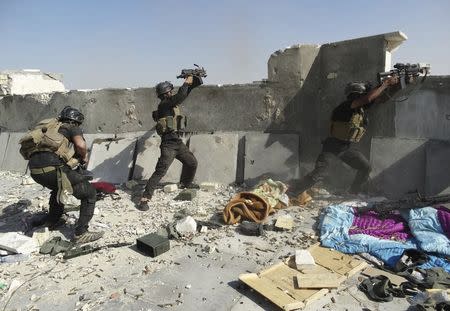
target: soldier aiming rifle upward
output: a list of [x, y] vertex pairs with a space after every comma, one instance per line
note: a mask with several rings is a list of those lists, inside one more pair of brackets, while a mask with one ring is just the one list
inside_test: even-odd
[[181, 73], [177, 78], [182, 78], [186, 79], [175, 95], [173, 92], [174, 86], [168, 81], [161, 82], [156, 85], [156, 94], [160, 101], [157, 110], [153, 111], [152, 115], [156, 125], [156, 131], [161, 137], [161, 144], [160, 146], [161, 154], [156, 165], [154, 172], [148, 181], [137, 208], [142, 211], [149, 210], [149, 203], [159, 182], [166, 173], [175, 158], [183, 164], [180, 180], [180, 188], [194, 188], [199, 187], [193, 183], [197, 167], [197, 161], [194, 155], [183, 142], [180, 136], [187, 124], [187, 119], [181, 112], [180, 107], [182, 103], [188, 96], [193, 89], [203, 84], [202, 77], [206, 77], [206, 72], [204, 68], [196, 65], [195, 69], [183, 69]]
[[395, 76], [399, 77], [401, 88], [404, 89], [407, 84], [414, 82], [416, 78], [423, 74], [423, 78], [421, 82], [423, 82], [425, 78], [430, 72], [430, 65], [426, 63], [419, 63], [413, 64], [405, 63], [407, 64], [400, 63], [394, 64], [394, 69], [386, 72], [381, 72], [377, 74], [377, 79], [380, 86], [384, 80], [389, 77]]

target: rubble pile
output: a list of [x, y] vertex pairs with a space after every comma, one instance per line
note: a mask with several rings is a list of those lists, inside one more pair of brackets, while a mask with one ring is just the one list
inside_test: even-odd
[[[105, 231], [104, 238], [94, 243], [91, 250], [66, 260], [63, 252], [44, 255], [34, 251], [12, 263], [0, 263], [0, 307], [9, 310], [69, 310], [113, 310], [117, 309], [138, 310], [193, 310], [198, 308], [209, 309], [260, 310], [262, 305], [271, 304], [259, 295], [250, 299], [245, 296], [257, 294], [237, 281], [240, 274], [264, 269], [295, 256], [301, 250], [309, 249], [319, 242], [318, 223], [322, 209], [330, 204], [342, 202], [344, 198], [323, 192], [313, 195], [314, 200], [303, 206], [288, 206], [270, 215], [263, 224], [256, 224], [256, 235], [245, 234], [242, 229], [243, 223], [224, 225], [223, 210], [227, 203], [244, 189], [238, 187], [213, 185], [199, 189], [190, 201], [174, 200], [183, 190], [170, 187], [159, 189], [155, 192], [149, 211], [143, 212], [136, 209], [130, 188], [137, 186], [128, 184], [117, 187], [116, 195], [106, 195], [97, 202], [94, 216], [90, 224], [93, 230]], [[30, 234], [27, 224], [31, 218], [43, 213], [47, 208], [48, 190], [30, 181], [28, 177], [0, 171], [0, 233]], [[335, 310], [336, 301], [348, 306], [369, 307], [375, 305], [356, 289], [357, 285], [354, 279], [350, 279], [319, 301], [325, 310]], [[152, 258], [136, 248], [136, 240], [151, 233], [170, 236], [170, 248]], [[53, 232], [41, 227], [40, 232], [50, 239], [58, 236], [62, 240], [70, 240], [70, 235], [78, 215], [76, 201], [70, 206], [66, 206], [66, 224]], [[1, 258], [13, 255], [8, 253]]]

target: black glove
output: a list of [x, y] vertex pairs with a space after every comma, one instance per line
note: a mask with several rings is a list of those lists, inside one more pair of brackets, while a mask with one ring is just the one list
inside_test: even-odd
[[193, 88], [199, 86], [203, 84], [203, 81], [201, 77], [197, 76], [193, 76], [193, 81], [192, 86]]

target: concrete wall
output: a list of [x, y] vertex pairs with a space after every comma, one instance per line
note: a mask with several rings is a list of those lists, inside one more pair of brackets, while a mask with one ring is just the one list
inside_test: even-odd
[[394, 197], [399, 197], [410, 191], [418, 190], [427, 195], [435, 195], [449, 191], [450, 183], [447, 161], [449, 153], [450, 133], [450, 76], [432, 76], [426, 78], [422, 84], [410, 86], [397, 94], [395, 98], [379, 109], [377, 119], [389, 119], [389, 129], [384, 131], [379, 127], [375, 133], [381, 133], [384, 139], [372, 139], [372, 146], [376, 146], [371, 153], [371, 157], [373, 168], [372, 176], [373, 180], [373, 190]]
[[[211, 85], [202, 86], [192, 92], [185, 102], [184, 111], [189, 117], [188, 130], [195, 133], [228, 132], [263, 132], [275, 134], [291, 134], [299, 136], [299, 146], [285, 141], [280, 141], [281, 146], [298, 155], [300, 177], [312, 168], [321, 148], [321, 140], [328, 136], [329, 120], [332, 109], [344, 99], [343, 89], [349, 81], [371, 81], [375, 83], [376, 73], [390, 68], [391, 53], [407, 38], [401, 31], [379, 35], [320, 45], [297, 45], [273, 53], [268, 60], [268, 79], [262, 82], [250, 84], [217, 86]], [[6, 96], [0, 99], [0, 126], [3, 131], [23, 132], [42, 119], [57, 115], [65, 105], [70, 105], [79, 108], [86, 116], [84, 131], [89, 134], [149, 131], [155, 127], [151, 115], [158, 103], [153, 87], [133, 89], [104, 89], [100, 90], [60, 92], [44, 94]], [[398, 93], [394, 99], [373, 107], [369, 111], [369, 132], [358, 146], [368, 156], [383, 157], [381, 153], [371, 154], [371, 137], [448, 140], [450, 114], [447, 107], [450, 89], [450, 77], [430, 77], [416, 90], [408, 89]], [[329, 182], [343, 188], [355, 173], [339, 161], [334, 167], [335, 171]], [[403, 159], [393, 157], [392, 160], [398, 162]], [[439, 186], [426, 188], [443, 188], [440, 182]], [[386, 150], [383, 145], [376, 150]], [[390, 174], [396, 174], [396, 170], [390, 170]], [[380, 173], [378, 166], [373, 172]], [[391, 180], [387, 174], [382, 177]], [[402, 192], [401, 188], [392, 192]]]
[[409, 92], [405, 94], [406, 98], [402, 101], [396, 102], [395, 106], [396, 110], [395, 115], [395, 133], [397, 137], [412, 138], [422, 138], [448, 140], [450, 139], [450, 76], [432, 76], [426, 78], [423, 84], [416, 88], [412, 88]]

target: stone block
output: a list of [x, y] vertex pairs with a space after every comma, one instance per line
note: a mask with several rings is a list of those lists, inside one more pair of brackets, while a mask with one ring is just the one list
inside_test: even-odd
[[399, 198], [410, 192], [417, 190], [424, 194], [425, 186], [425, 156], [426, 140], [422, 139], [383, 138], [373, 138], [371, 148], [371, 163], [372, 167], [370, 191], [371, 191], [393, 199]]
[[246, 184], [251, 186], [256, 185], [262, 178], [270, 178], [284, 182], [294, 179], [299, 178], [299, 159], [298, 155], [299, 145], [299, 140], [298, 135], [290, 134], [263, 134], [253, 133], [245, 136], [245, 159], [244, 180]]
[[15, 232], [9, 232], [5, 233], [0, 233], [0, 248], [11, 252], [24, 254], [28, 254], [34, 252], [38, 250], [38, 245], [36, 241], [32, 238]]
[[296, 250], [295, 257], [295, 261], [297, 269], [300, 270], [310, 268], [315, 266], [315, 262], [313, 257], [309, 251], [307, 250]]
[[100, 180], [112, 183], [122, 183], [128, 180], [133, 163], [134, 154], [136, 145], [136, 138], [124, 138], [110, 141], [103, 141], [98, 143], [94, 143], [92, 149], [88, 165], [88, 169], [94, 174], [94, 181], [98, 181]]
[[191, 150], [194, 154], [198, 161], [198, 165], [195, 180], [198, 182], [215, 182], [225, 184], [229, 184], [235, 182], [236, 178], [237, 165], [238, 143], [239, 143], [238, 134], [226, 133], [217, 133], [213, 134], [201, 134], [191, 136], [189, 145]]
[[25, 133], [17, 132], [10, 132], [9, 136], [1, 166], [1, 170], [7, 170], [20, 173], [25, 173], [28, 165], [28, 161], [24, 160], [22, 156], [19, 151], [20, 148], [19, 141]]
[[[136, 160], [133, 172], [133, 179], [140, 180], [145, 180], [151, 177], [155, 169], [158, 160], [160, 156], [160, 148], [161, 138], [155, 133], [151, 133], [143, 136], [138, 139], [137, 148], [137, 153]], [[176, 158], [161, 181], [163, 183], [178, 183], [181, 175], [182, 165]]]
[[450, 141], [428, 141], [426, 148], [425, 185], [426, 191], [426, 195], [450, 194]]

